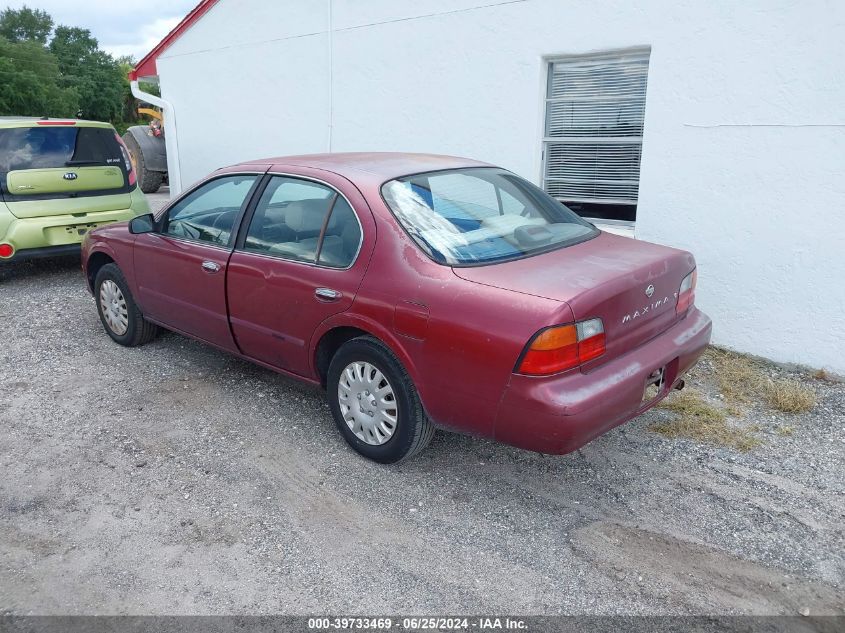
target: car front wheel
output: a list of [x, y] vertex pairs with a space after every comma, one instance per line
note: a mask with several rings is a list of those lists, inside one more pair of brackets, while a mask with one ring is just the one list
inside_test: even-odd
[[97, 273], [94, 286], [98, 312], [102, 323], [109, 336], [116, 342], [125, 346], [138, 346], [154, 339], [158, 331], [158, 327], [144, 319], [132, 296], [127, 283], [119, 267], [115, 264], [106, 264]]
[[408, 374], [391, 352], [379, 341], [371, 337], [359, 337], [346, 342], [334, 356], [329, 367], [327, 383], [327, 395], [334, 420], [348, 444], [363, 456], [381, 463], [395, 463], [414, 456], [429, 444], [435, 428], [425, 414], [417, 392]]

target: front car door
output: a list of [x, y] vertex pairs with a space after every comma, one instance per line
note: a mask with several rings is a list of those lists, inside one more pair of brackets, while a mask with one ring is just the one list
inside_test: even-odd
[[228, 269], [228, 294], [231, 325], [238, 345], [244, 354], [275, 367], [304, 376], [312, 375], [308, 353], [311, 336], [321, 322], [351, 306], [364, 275], [374, 243], [374, 222], [368, 206], [357, 189], [340, 177], [320, 171], [318, 176], [270, 174], [257, 202], [245, 218]]
[[226, 306], [226, 269], [241, 215], [261, 178], [261, 173], [227, 173], [207, 180], [172, 204], [158, 221], [156, 232], [138, 235], [134, 249], [134, 263], [140, 303], [147, 317], [166, 326], [231, 351], [237, 351], [230, 331]]

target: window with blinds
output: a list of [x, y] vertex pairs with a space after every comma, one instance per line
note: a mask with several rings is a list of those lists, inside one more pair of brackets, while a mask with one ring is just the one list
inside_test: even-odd
[[635, 221], [638, 191], [649, 50], [630, 51], [553, 59], [549, 61], [543, 150], [543, 186], [548, 193], [585, 217], [626, 221]]

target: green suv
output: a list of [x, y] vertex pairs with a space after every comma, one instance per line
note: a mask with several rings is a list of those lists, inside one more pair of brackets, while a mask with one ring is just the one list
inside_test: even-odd
[[111, 124], [90, 121], [0, 117], [0, 263], [79, 252], [80, 242], [87, 231], [107, 223], [126, 220], [149, 212], [149, 206], [138, 186], [128, 151]]

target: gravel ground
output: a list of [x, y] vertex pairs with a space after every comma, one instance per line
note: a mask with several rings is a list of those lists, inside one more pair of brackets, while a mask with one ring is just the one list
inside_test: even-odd
[[[174, 334], [164, 334], [146, 347], [125, 350], [104, 334], [75, 259], [0, 267], [0, 322], [5, 343], [0, 375], [0, 415], [6, 426], [0, 448], [0, 614], [476, 613], [564, 614], [759, 614], [845, 614], [845, 473], [845, 384], [814, 381], [820, 402], [812, 413], [788, 416], [763, 409], [752, 410], [764, 444], [747, 453], [658, 435], [647, 428], [671, 413], [656, 409], [567, 456], [549, 457], [440, 431], [421, 457], [399, 466], [385, 467], [363, 460], [343, 445], [321, 393]], [[786, 423], [795, 430], [788, 437], [776, 431]]]

